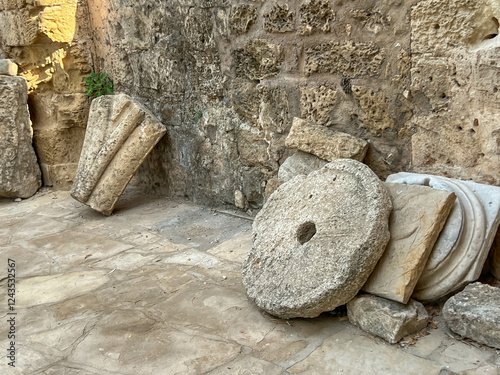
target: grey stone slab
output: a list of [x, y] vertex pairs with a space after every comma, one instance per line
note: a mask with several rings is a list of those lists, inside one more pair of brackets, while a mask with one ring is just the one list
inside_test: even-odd
[[351, 323], [374, 335], [381, 337], [391, 343], [395, 343], [405, 336], [416, 332], [426, 327], [429, 319], [428, 314], [423, 305], [411, 299], [407, 305], [368, 294], [357, 296], [347, 303], [348, 316]]
[[380, 258], [389, 239], [388, 220], [392, 206], [388, 192], [381, 181], [366, 165], [351, 159], [340, 159], [307, 176], [298, 176], [282, 185], [275, 191], [257, 216], [253, 224], [254, 244], [243, 266], [243, 282], [251, 299], [262, 309], [281, 318], [300, 317], [313, 317], [346, 303], [357, 294]]
[[391, 346], [378, 344], [371, 339], [347, 331], [343, 331], [333, 335], [305, 359], [288, 369], [289, 374], [342, 374], [371, 375], [375, 374], [438, 375], [441, 371], [441, 366], [425, 359], [413, 356], [398, 350], [394, 350]]
[[306, 175], [323, 167], [329, 162], [311, 154], [310, 154], [299, 151], [288, 158], [285, 161], [280, 167], [278, 173], [278, 177], [281, 182], [286, 182], [295, 177], [299, 175]]
[[475, 283], [468, 286], [461, 292], [450, 298], [445, 304], [443, 309], [443, 313], [450, 330], [462, 336], [473, 339], [479, 343], [495, 347], [500, 349], [500, 288], [493, 287], [485, 284]]
[[412, 298], [423, 301], [435, 300], [463, 287], [469, 283], [477, 280], [482, 272], [490, 248], [500, 222], [500, 187], [479, 184], [469, 181], [462, 181], [433, 175], [406, 173], [402, 172], [388, 177], [386, 181], [416, 185], [423, 185], [442, 190], [451, 191], [455, 193], [457, 197], [449, 217], [431, 253], [425, 268], [416, 286]]
[[[59, 274], [47, 276], [38, 276], [19, 281], [17, 285], [19, 301], [15, 303], [18, 308], [34, 306], [44, 304], [50, 304], [62, 301], [94, 290], [102, 286], [108, 282], [109, 278], [106, 271], [98, 270], [100, 271], [92, 271], [76, 272], [64, 274]], [[7, 305], [6, 298], [2, 297], [5, 306]]]
[[76, 364], [92, 363], [95, 368], [104, 371], [129, 374], [137, 372], [148, 374], [158, 373], [173, 374], [179, 373], [188, 374], [197, 374], [206, 373], [234, 359], [240, 352], [241, 348], [236, 344], [224, 341], [215, 337], [211, 339], [186, 333], [181, 330], [163, 326], [160, 322], [140, 311], [132, 309], [114, 311], [103, 317], [88, 333], [72, 352], [68, 360]]

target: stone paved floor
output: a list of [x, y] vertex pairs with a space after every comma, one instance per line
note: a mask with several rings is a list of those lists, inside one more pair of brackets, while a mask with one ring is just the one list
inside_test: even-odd
[[[240, 281], [240, 265], [251, 245], [251, 220], [232, 215], [233, 211], [221, 212], [180, 201], [145, 196], [131, 190], [127, 191], [114, 215], [104, 217], [70, 198], [68, 193], [43, 190], [34, 197], [20, 202], [0, 200], [0, 331], [0, 374], [100, 374], [253, 374], [426, 374], [500, 374], [500, 355], [498, 351], [453, 337], [439, 315], [420, 337], [408, 337], [402, 344], [390, 345], [357, 329], [340, 314], [325, 314], [315, 319], [278, 320], [262, 312], [247, 299]], [[16, 368], [8, 367], [9, 332], [7, 290], [7, 262], [9, 258], [16, 261], [16, 297], [15, 302]]]

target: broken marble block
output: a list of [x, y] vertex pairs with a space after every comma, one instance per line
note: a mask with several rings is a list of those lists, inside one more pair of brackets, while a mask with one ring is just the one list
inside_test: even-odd
[[389, 226], [391, 235], [389, 243], [382, 257], [362, 290], [369, 293], [405, 304], [409, 301], [416, 284], [422, 273], [434, 245], [449, 215], [455, 200], [455, 193], [447, 191], [434, 189], [424, 186], [393, 183], [384, 184], [389, 191], [393, 205]]
[[312, 172], [321, 168], [328, 163], [328, 162], [313, 155], [299, 151], [298, 152], [287, 158], [284, 163], [280, 167], [278, 173], [278, 179], [282, 182], [286, 182], [296, 176], [301, 175], [307, 175]]
[[0, 59], [0, 75], [17, 76], [18, 70], [18, 66], [12, 60], [6, 59]]
[[122, 193], [144, 159], [166, 132], [165, 126], [157, 120], [153, 114], [142, 105], [125, 94], [120, 94], [100, 97], [92, 101], [86, 133], [76, 175], [71, 190], [71, 196], [75, 199], [106, 215], [110, 215]]
[[331, 161], [341, 158], [348, 158], [362, 161], [365, 156], [369, 145], [366, 141], [342, 132], [337, 132], [320, 125], [315, 125], [309, 122], [299, 118], [294, 118], [290, 132], [285, 141], [286, 146], [308, 153], [315, 155], [324, 160]]
[[452, 292], [460, 289], [469, 283], [477, 280], [481, 273], [500, 222], [500, 187], [479, 184], [469, 181], [463, 181], [437, 176], [402, 172], [388, 177], [386, 181], [414, 185], [422, 185], [431, 187], [436, 189], [454, 192], [457, 197], [447, 221], [430, 255], [429, 259], [415, 288], [412, 298], [422, 301], [431, 301], [443, 297]]
[[464, 337], [471, 338], [479, 343], [498, 348], [500, 349], [500, 288], [493, 287], [479, 282], [467, 286], [463, 291], [448, 299], [443, 308], [443, 314], [450, 330]]
[[25, 78], [0, 75], [0, 193], [0, 197], [28, 198], [35, 194], [41, 184], [41, 173], [32, 144], [32, 136], [31, 123], [28, 108], [28, 88]]
[[372, 295], [367, 294], [365, 295], [359, 295], [347, 303], [347, 309], [349, 321], [360, 328], [369, 333], [382, 338], [391, 343], [397, 343], [403, 337], [421, 330], [427, 326], [429, 317], [427, 312], [423, 305], [411, 299], [407, 305]]
[[243, 265], [242, 280], [248, 295], [259, 307], [271, 314], [282, 318], [303, 317], [315, 317], [346, 303], [356, 295], [365, 282], [383, 253], [389, 239], [388, 221], [392, 205], [389, 195], [384, 185], [366, 165], [351, 159], [339, 159], [306, 176], [300, 175], [283, 184], [274, 192], [256, 217], [253, 226], [253, 246]]

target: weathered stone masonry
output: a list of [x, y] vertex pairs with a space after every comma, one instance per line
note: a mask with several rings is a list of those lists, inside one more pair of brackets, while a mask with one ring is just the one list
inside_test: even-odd
[[[279, 1], [177, 0], [172, 1], [88, 0], [88, 4], [82, 1], [77, 7], [74, 41], [52, 41], [53, 54], [61, 48], [67, 56], [64, 64], [49, 63], [55, 72], [31, 92], [35, 118], [45, 108], [56, 108], [55, 103], [82, 100], [76, 108], [83, 108], [81, 77], [93, 65], [89, 55], [92, 48], [95, 69], [106, 72], [114, 79], [117, 92], [124, 92], [140, 100], [168, 126], [168, 134], [154, 150], [140, 169], [136, 181], [163, 193], [182, 194], [204, 203], [234, 203], [234, 190], [240, 190], [252, 207], [263, 205], [266, 190], [275, 185], [278, 166], [293, 153], [284, 143], [294, 117], [300, 117], [313, 123], [366, 139], [371, 143], [365, 161], [381, 177], [402, 170], [434, 173], [500, 185], [498, 104], [500, 80], [500, 50], [498, 39], [499, 0], [403, 0], [367, 1], [313, 0]], [[35, 144], [43, 165], [75, 165], [77, 157], [70, 152], [51, 162], [37, 143], [37, 139], [58, 140], [57, 151], [69, 144], [82, 144], [84, 127], [78, 125], [50, 127], [46, 129], [34, 120]], [[7, 42], [2, 31], [2, 44], [6, 54], [20, 64], [21, 75], [28, 76], [35, 64], [44, 75], [41, 62], [30, 65], [27, 52], [40, 48], [40, 42]], [[54, 123], [64, 123], [64, 118], [79, 118], [78, 124], [84, 123], [86, 110], [74, 111], [60, 109], [45, 118], [63, 117]], [[22, 5], [23, 12], [58, 7], [42, 5]], [[0, 16], [19, 11], [15, 4], [1, 9]], [[68, 74], [68, 81], [57, 78], [62, 71]], [[60, 81], [69, 82], [63, 89], [57, 85]]]

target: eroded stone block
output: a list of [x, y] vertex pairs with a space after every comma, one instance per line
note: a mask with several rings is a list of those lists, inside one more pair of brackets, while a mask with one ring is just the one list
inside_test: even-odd
[[455, 201], [455, 193], [430, 188], [425, 186], [409, 185], [394, 183], [386, 183], [385, 185], [390, 194], [393, 205], [389, 228], [391, 233], [391, 239], [382, 257], [362, 290], [369, 293], [405, 304], [408, 302], [419, 279], [434, 245], [447, 219]]
[[386, 181], [408, 184], [429, 186], [436, 189], [454, 192], [457, 197], [447, 221], [430, 255], [429, 259], [413, 293], [413, 298], [423, 301], [430, 301], [435, 300], [463, 287], [469, 283], [477, 280], [481, 273], [500, 222], [500, 187], [479, 184], [469, 181], [463, 181], [437, 176], [402, 172], [388, 177]]
[[481, 43], [490, 35], [498, 33], [498, 20], [500, 9], [496, 1], [462, 0], [448, 1], [444, 3], [438, 0], [422, 0], [412, 8], [411, 16], [412, 46], [413, 53], [432, 53], [438, 56], [446, 55], [452, 49], [458, 47], [467, 47]]
[[330, 31], [330, 23], [335, 20], [335, 12], [330, 7], [329, 0], [309, 0], [301, 5], [300, 10], [301, 17], [300, 24], [300, 34], [310, 34], [317, 31], [327, 32]]
[[76, 24], [77, 0], [72, 0], [56, 6], [48, 6], [40, 9], [39, 13], [33, 15], [30, 9], [23, 7], [0, 12], [0, 33], [4, 45], [9, 46], [27, 46], [33, 44], [38, 36], [46, 37], [51, 41], [56, 43], [71, 42], [75, 36], [76, 28]]
[[301, 97], [300, 101], [301, 107], [301, 113], [303, 118], [313, 123], [323, 125], [327, 124], [330, 120], [335, 105], [337, 101], [337, 91], [332, 87], [323, 85], [318, 87], [301, 87]]
[[277, 32], [282, 33], [292, 31], [295, 29], [294, 20], [295, 12], [289, 10], [288, 4], [274, 4], [270, 11], [264, 14], [264, 30], [268, 32]]
[[423, 305], [416, 301], [412, 300], [406, 305], [375, 296], [371, 295], [361, 295], [356, 297], [347, 303], [348, 316], [351, 323], [372, 334], [383, 338], [390, 343], [395, 343], [405, 336], [416, 332], [426, 327], [429, 319], [428, 314]]
[[284, 163], [280, 167], [278, 173], [278, 179], [282, 182], [286, 182], [299, 175], [307, 175], [325, 166], [328, 162], [315, 156], [314, 155], [298, 151], [298, 152], [286, 159]]
[[99, 97], [92, 102], [85, 138], [76, 176], [71, 191], [71, 196], [81, 202], [106, 215], [110, 215], [121, 194], [147, 155], [166, 132], [165, 126], [159, 122], [149, 110], [125, 94]]
[[275, 44], [268, 40], [264, 39], [256, 39], [247, 43], [243, 49], [237, 50], [234, 53], [234, 58], [237, 74], [245, 77], [251, 80], [259, 80], [273, 76], [275, 76], [280, 70], [284, 58], [282, 49], [279, 45]]
[[312, 124], [299, 118], [294, 118], [291, 130], [285, 142], [286, 146], [308, 153], [313, 154], [325, 160], [330, 161], [342, 158], [349, 158], [362, 161], [368, 148], [368, 142], [345, 133], [336, 132], [325, 127]]
[[28, 94], [27, 84], [25, 78], [0, 75], [0, 193], [0, 197], [12, 197], [29, 198], [37, 191], [41, 184], [40, 170], [35, 153], [32, 146], [31, 123], [27, 106]]
[[333, 162], [307, 176], [298, 176], [279, 187], [271, 196], [257, 216], [253, 225], [253, 247], [244, 263], [242, 274], [243, 282], [249, 296], [262, 309], [281, 318], [302, 317], [314, 317], [325, 311], [329, 311], [353, 298], [366, 281], [382, 254], [389, 239], [388, 220], [392, 206], [389, 195], [382, 182], [366, 165], [351, 159], [342, 159]]
[[450, 330], [464, 337], [471, 338], [479, 343], [495, 347], [500, 349], [500, 324], [499, 320], [500, 312], [500, 289], [485, 284], [475, 283], [468, 286], [461, 292], [450, 298], [445, 304], [443, 310], [443, 314]]
[[6, 59], [0, 59], [0, 75], [16, 76], [18, 71], [18, 66], [12, 60]]
[[319, 73], [331, 73], [340, 74], [345, 77], [353, 78], [365, 76], [375, 76], [379, 75], [381, 66], [385, 58], [384, 51], [371, 42], [353, 42], [349, 41], [344, 43], [336, 42], [330, 42], [321, 44], [306, 49], [305, 53], [306, 57], [304, 70], [306, 74]]
[[256, 22], [257, 16], [257, 11], [255, 6], [249, 5], [244, 5], [240, 4], [232, 7], [231, 11], [230, 20], [230, 27], [232, 32], [236, 35], [242, 34], [247, 32], [252, 23]]
[[358, 101], [362, 111], [360, 118], [366, 128], [375, 131], [381, 131], [391, 129], [395, 126], [395, 122], [393, 118], [391, 118], [389, 110], [388, 98], [385, 97], [384, 93], [375, 91], [363, 86], [354, 85], [352, 88], [352, 93], [355, 99]]

